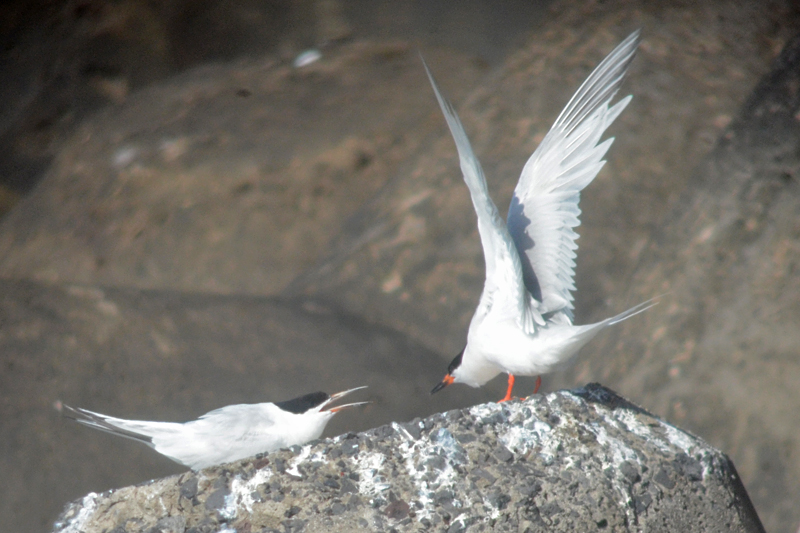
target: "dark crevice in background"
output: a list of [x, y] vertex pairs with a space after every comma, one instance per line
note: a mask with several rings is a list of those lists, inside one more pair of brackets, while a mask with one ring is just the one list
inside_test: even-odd
[[326, 46], [341, 40], [406, 40], [421, 46], [434, 45], [454, 47], [473, 54], [490, 64], [498, 64], [542, 19], [549, 0], [528, 1], [522, 0], [464, 0], [455, 13], [449, 0], [228, 0], [175, 0], [160, 2], [144, 0], [74, 0], [61, 2], [13, 0], [0, 7], [0, 215], [20, 197], [34, 187], [58, 152], [59, 144], [87, 114], [102, 107], [122, 104], [131, 91], [203, 63], [274, 54], [290, 59], [306, 48]]

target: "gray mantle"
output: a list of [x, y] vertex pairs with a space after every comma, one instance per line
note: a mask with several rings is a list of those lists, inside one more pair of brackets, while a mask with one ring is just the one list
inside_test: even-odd
[[764, 531], [730, 459], [700, 439], [667, 424], [600, 385], [592, 384], [580, 389], [533, 396], [524, 401], [481, 405], [320, 441], [197, 472], [190, 472], [100, 494], [92, 493], [68, 505], [55, 525], [55, 532], [212, 532], [397, 530], [478, 531]]

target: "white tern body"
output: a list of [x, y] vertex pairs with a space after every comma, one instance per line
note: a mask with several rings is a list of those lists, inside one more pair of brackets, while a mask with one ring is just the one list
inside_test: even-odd
[[504, 400], [510, 399], [515, 375], [541, 375], [570, 366], [579, 350], [603, 329], [643, 311], [653, 304], [646, 302], [608, 319], [589, 325], [573, 325], [574, 262], [577, 236], [573, 228], [579, 225], [579, 192], [592, 181], [605, 163], [603, 157], [614, 139], [600, 140], [603, 133], [628, 104], [631, 97], [625, 97], [615, 104], [611, 103], [635, 54], [639, 40], [638, 30], [616, 47], [591, 74], [571, 99], [541, 143], [525, 165], [513, 195], [506, 223], [489, 196], [484, 174], [455, 110], [444, 98], [429, 71], [428, 75], [457, 147], [461, 169], [476, 211], [486, 267], [486, 280], [478, 306], [470, 324], [465, 348], [452, 362], [445, 377], [433, 392], [457, 381], [477, 388], [504, 371], [509, 374], [509, 388]]
[[253, 456], [257, 454], [305, 443], [319, 437], [335, 413], [346, 408], [367, 403], [363, 402], [342, 405], [324, 409], [334, 401], [364, 386], [329, 396], [323, 392], [309, 394], [286, 402], [230, 405], [207, 413], [196, 420], [184, 423], [127, 420], [111, 417], [83, 409], [63, 406], [65, 415], [84, 425], [147, 444], [166, 457], [196, 470]]

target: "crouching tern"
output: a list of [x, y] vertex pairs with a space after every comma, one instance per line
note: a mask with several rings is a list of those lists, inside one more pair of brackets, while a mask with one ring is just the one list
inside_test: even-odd
[[245, 458], [286, 447], [303, 444], [320, 436], [327, 424], [336, 413], [345, 409], [369, 403], [359, 402], [330, 407], [331, 403], [355, 391], [367, 387], [359, 387], [330, 395], [319, 391], [282, 402], [232, 405], [211, 411], [190, 422], [182, 423], [128, 420], [111, 417], [83, 409], [62, 405], [62, 411], [64, 415], [90, 427], [144, 443], [170, 459], [196, 470]]
[[653, 300], [638, 305], [616, 316], [588, 325], [573, 325], [574, 262], [580, 211], [578, 206], [580, 193], [595, 177], [605, 163], [603, 159], [614, 138], [599, 141], [604, 132], [630, 102], [631, 95], [610, 106], [636, 51], [640, 37], [637, 30], [615, 48], [599, 65], [575, 93], [524, 167], [512, 198], [505, 224], [489, 195], [483, 171], [454, 108], [444, 97], [426, 65], [427, 73], [456, 145], [461, 169], [476, 211], [486, 270], [485, 286], [469, 327], [466, 346], [452, 361], [444, 378], [431, 392], [436, 392], [453, 383], [463, 383], [477, 388], [503, 372], [508, 373], [508, 390], [502, 401], [511, 399], [515, 375], [537, 375], [535, 394], [541, 382], [540, 375], [565, 368], [572, 363], [578, 351], [602, 330], [649, 308]]

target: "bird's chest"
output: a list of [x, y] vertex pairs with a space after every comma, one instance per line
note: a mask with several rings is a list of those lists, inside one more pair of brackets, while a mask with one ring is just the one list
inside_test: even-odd
[[532, 339], [512, 320], [486, 320], [470, 331], [468, 340], [475, 350], [480, 352], [489, 360], [495, 362], [504, 362], [516, 356], [523, 357], [529, 352], [532, 346]]
[[531, 335], [526, 334], [513, 320], [491, 322], [487, 321], [470, 334], [469, 342], [482, 354], [485, 359], [505, 372], [513, 374], [528, 375], [548, 372], [553, 361], [553, 348], [548, 328], [539, 328], [535, 334]]

